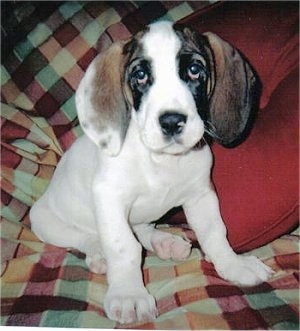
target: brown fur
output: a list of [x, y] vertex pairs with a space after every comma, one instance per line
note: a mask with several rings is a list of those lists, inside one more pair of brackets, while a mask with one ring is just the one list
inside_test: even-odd
[[95, 118], [95, 121], [99, 124], [93, 123], [98, 127], [104, 129], [108, 124], [118, 130], [121, 128], [121, 134], [124, 138], [130, 117], [130, 112], [124, 99], [123, 88], [124, 83], [121, 81], [124, 74], [124, 69], [127, 58], [123, 53], [123, 48], [126, 42], [119, 42], [113, 44], [97, 58], [95, 65], [96, 69], [96, 74], [91, 84], [91, 88], [93, 92], [91, 98], [91, 102], [95, 111], [99, 112]]
[[255, 95], [255, 88], [258, 83], [256, 76], [248, 63], [236, 49], [226, 42], [214, 34], [210, 33], [205, 34], [211, 48], [212, 54], [211, 71], [216, 73], [214, 91], [211, 98], [210, 105], [210, 122], [215, 129], [218, 137], [217, 139], [221, 144], [229, 146], [233, 145], [240, 141], [247, 132], [247, 127], [251, 122], [251, 117], [254, 117], [256, 93]]

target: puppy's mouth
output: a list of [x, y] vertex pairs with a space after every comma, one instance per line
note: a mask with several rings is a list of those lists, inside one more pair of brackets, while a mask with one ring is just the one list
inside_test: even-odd
[[202, 144], [201, 141], [202, 139], [196, 143], [187, 145], [183, 140], [181, 137], [174, 137], [167, 139], [167, 141], [161, 146], [155, 148], [151, 147], [149, 148], [154, 152], [160, 154], [178, 155], [182, 155], [187, 153], [191, 150], [195, 149], [196, 148]]

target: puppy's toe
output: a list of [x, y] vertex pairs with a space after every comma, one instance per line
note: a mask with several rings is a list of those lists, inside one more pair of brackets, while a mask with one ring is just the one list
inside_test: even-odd
[[155, 236], [152, 240], [152, 245], [154, 250], [158, 257], [162, 259], [184, 260], [190, 255], [191, 249], [191, 244], [187, 241], [178, 236], [172, 235], [167, 233], [159, 234], [160, 235]]
[[216, 269], [220, 276], [238, 285], [245, 286], [253, 286], [261, 283], [268, 280], [274, 272], [271, 268], [264, 264], [264, 263], [254, 256], [237, 256], [233, 258], [219, 263], [216, 263]]
[[107, 293], [104, 302], [104, 306], [107, 316], [111, 319], [123, 324], [133, 323], [137, 321], [146, 321], [153, 320], [157, 316], [157, 312], [154, 298], [144, 289], [137, 289], [135, 288], [129, 289], [129, 287], [125, 285], [123, 289], [117, 288], [119, 289], [110, 288]]

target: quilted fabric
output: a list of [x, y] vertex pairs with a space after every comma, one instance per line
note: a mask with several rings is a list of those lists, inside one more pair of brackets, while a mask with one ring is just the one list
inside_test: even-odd
[[[11, 326], [77, 327], [88, 328], [157, 329], [161, 330], [202, 329], [290, 329], [298, 330], [298, 251], [297, 244], [300, 237], [295, 233], [277, 240], [266, 246], [252, 252], [261, 258], [276, 271], [276, 275], [270, 282], [250, 288], [241, 288], [224, 281], [218, 277], [212, 265], [206, 262], [198, 249], [193, 249], [191, 256], [184, 262], [163, 261], [148, 253], [145, 258], [143, 273], [146, 286], [157, 302], [159, 316], [155, 321], [125, 325], [115, 323], [106, 318], [103, 308], [103, 299], [107, 286], [105, 275], [97, 275], [89, 272], [83, 258], [80, 254], [39, 242], [29, 230], [11, 222], [2, 222], [2, 229], [6, 235], [2, 241], [2, 255], [4, 259], [2, 281], [1, 324]], [[182, 234], [178, 229], [164, 229], [173, 233]]]

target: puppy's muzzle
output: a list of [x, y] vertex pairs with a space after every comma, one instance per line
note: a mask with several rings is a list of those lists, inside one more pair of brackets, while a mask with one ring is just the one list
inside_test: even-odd
[[185, 124], [187, 120], [187, 116], [186, 115], [175, 112], [166, 112], [159, 116], [159, 123], [163, 134], [167, 137], [173, 137], [173, 136], [181, 134], [184, 128]]

